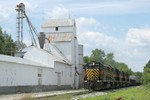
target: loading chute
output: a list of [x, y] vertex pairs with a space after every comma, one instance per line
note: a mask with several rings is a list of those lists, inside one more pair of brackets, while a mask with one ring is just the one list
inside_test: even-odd
[[41, 47], [43, 50], [43, 46], [45, 42], [45, 34], [41, 32], [38, 36], [38, 33], [36, 29], [31, 22], [25, 11], [25, 5], [24, 3], [20, 3], [20, 4], [16, 6], [17, 15], [16, 20], [17, 18], [16, 22], [17, 20], [16, 24], [17, 22], [17, 50], [20, 51], [23, 49], [23, 44], [22, 46], [23, 42], [23, 20], [25, 17], [28, 26], [31, 39], [32, 43], [32, 46], [36, 46], [37, 48], [37, 42], [35, 37], [37, 37], [39, 40], [40, 49]]

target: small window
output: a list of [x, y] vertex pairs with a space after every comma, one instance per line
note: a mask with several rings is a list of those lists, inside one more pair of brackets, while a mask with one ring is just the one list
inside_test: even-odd
[[58, 27], [56, 27], [55, 30], [58, 31]]
[[38, 77], [42, 77], [42, 75], [40, 74], [38, 74]]

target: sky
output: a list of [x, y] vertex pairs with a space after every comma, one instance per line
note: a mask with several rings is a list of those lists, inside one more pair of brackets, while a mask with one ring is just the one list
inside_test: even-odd
[[[16, 13], [15, 9], [16, 5], [22, 2], [25, 4], [26, 12], [29, 18], [39, 33], [41, 31], [40, 27], [43, 22], [50, 19], [62, 19], [71, 18], [76, 20], [77, 32], [78, 39], [79, 43], [84, 45], [84, 56], [90, 55], [92, 50], [96, 49], [96, 48], [104, 50], [107, 54], [111, 52], [114, 53], [114, 59], [119, 62], [123, 62], [127, 64], [133, 71], [138, 71], [142, 72], [143, 68], [150, 58], [150, 0], [73, 0], [17, 0], [0, 0], [0, 25], [3, 29], [3, 31], [7, 31], [7, 33], [11, 35], [14, 40], [16, 40]], [[28, 33], [28, 29], [26, 28], [23, 30], [27, 33], [24, 33], [24, 41], [27, 45], [31, 44]]]

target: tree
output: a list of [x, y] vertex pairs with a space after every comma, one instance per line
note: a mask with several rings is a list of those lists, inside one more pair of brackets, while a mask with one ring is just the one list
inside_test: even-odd
[[144, 68], [143, 79], [143, 83], [146, 85], [150, 85], [150, 59], [147, 64], [146, 64]]
[[0, 53], [3, 54], [4, 52], [4, 51], [3, 47], [4, 49], [3, 45], [4, 41], [3, 31], [2, 33], [2, 28], [0, 26]]
[[133, 75], [138, 76], [140, 79], [141, 81], [143, 74], [142, 72], [134, 72]]
[[146, 68], [150, 68], [150, 59], [146, 65], [145, 64], [144, 70]]
[[[19, 43], [19, 46], [23, 48], [22, 49], [26, 47], [27, 47], [25, 43]], [[15, 41], [15, 45], [17, 46], [17, 41]], [[16, 51], [19, 51], [19, 48], [16, 48]]]
[[92, 53], [90, 57], [90, 61], [104, 62], [105, 54], [105, 52], [103, 50], [99, 49], [94, 49], [96, 50], [92, 50]]
[[4, 50], [5, 50], [4, 54], [9, 55], [14, 55], [15, 50], [16, 51], [15, 47], [15, 45], [16, 47], [15, 42], [14, 43], [11, 37], [11, 35], [5, 34], [4, 35], [5, 40], [4, 43]]
[[8, 33], [3, 33], [2, 30], [2, 28], [0, 28], [0, 54], [10, 55], [14, 55], [15, 49], [16, 44], [15, 43], [11, 37], [11, 35], [6, 34]]
[[90, 62], [90, 58], [88, 56], [84, 56], [83, 59], [85, 64], [86, 63]]
[[133, 71], [128, 67], [129, 66], [124, 63], [115, 62], [115, 66], [114, 67], [122, 71], [130, 73], [129, 74], [129, 75], [133, 74]]
[[108, 65], [114, 66], [115, 65], [114, 54], [113, 53], [109, 53], [107, 54], [106, 55], [106, 56], [104, 60], [104, 62], [107, 66]]

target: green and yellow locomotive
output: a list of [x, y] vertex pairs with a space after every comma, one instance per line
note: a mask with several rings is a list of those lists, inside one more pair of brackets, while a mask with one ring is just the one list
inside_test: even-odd
[[119, 69], [113, 68], [110, 66], [106, 66], [99, 62], [90, 62], [92, 63], [87, 63], [84, 67], [84, 87], [85, 89], [94, 90], [101, 90], [109, 88], [113, 88], [122, 87], [129, 86], [129, 74], [122, 71], [117, 70]]

